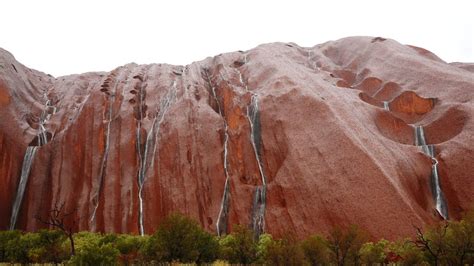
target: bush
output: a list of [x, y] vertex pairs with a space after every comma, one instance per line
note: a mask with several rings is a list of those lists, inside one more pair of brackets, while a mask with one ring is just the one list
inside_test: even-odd
[[19, 231], [6, 231], [0, 232], [0, 256], [1, 262], [24, 263], [59, 263], [69, 258], [67, 247], [65, 244], [65, 237], [60, 231], [52, 230], [42, 230], [32, 233], [27, 233], [23, 234]]
[[122, 263], [126, 265], [138, 262], [141, 257], [140, 251], [144, 246], [149, 237], [145, 236], [133, 236], [124, 234], [118, 236], [115, 243], [115, 247], [119, 250], [120, 254], [119, 259]]
[[116, 265], [118, 261], [119, 251], [114, 247], [113, 247], [112, 243], [103, 244], [101, 245], [95, 242], [90, 242], [82, 245], [81, 249], [76, 249], [76, 255], [71, 258], [69, 262], [74, 265]]
[[220, 258], [234, 264], [238, 263], [241, 264], [250, 264], [256, 261], [257, 255], [257, 249], [255, 241], [253, 232], [249, 229], [245, 227], [239, 225], [235, 225], [232, 233], [228, 235], [223, 237], [219, 240], [220, 252]]
[[69, 261], [71, 264], [78, 265], [115, 265], [118, 261], [119, 251], [114, 247], [114, 243], [112, 243], [117, 237], [113, 234], [107, 234], [103, 235], [95, 233], [89, 232], [81, 232], [74, 235], [75, 246], [76, 248], [76, 255], [72, 257]]
[[20, 237], [13, 239], [8, 243], [8, 247], [7, 251], [8, 255], [8, 261], [13, 262], [25, 264], [34, 262], [35, 256], [34, 252], [30, 254], [30, 250], [34, 249], [39, 247], [39, 235], [35, 233], [28, 233], [24, 234], [21, 234]]
[[21, 237], [21, 232], [16, 230], [14, 231], [0, 231], [0, 262], [16, 262], [13, 260], [11, 260], [11, 256], [12, 256], [11, 252], [16, 250], [15, 244], [18, 243]]
[[195, 263], [211, 262], [215, 260], [218, 248], [218, 243], [214, 236], [205, 231], [193, 220], [179, 214], [173, 214], [165, 218], [155, 233], [149, 239], [145, 245], [144, 252], [150, 260], [162, 262], [168, 262], [177, 261], [185, 263]]
[[261, 234], [258, 241], [256, 249], [257, 263], [260, 264], [264, 264], [267, 257], [267, 254], [268, 248], [273, 242], [274, 241], [271, 235], [269, 234]]
[[28, 254], [30, 261], [38, 263], [59, 263], [63, 261], [68, 260], [70, 256], [67, 243], [66, 241], [66, 237], [63, 232], [56, 230], [51, 230], [43, 229], [37, 232], [38, 237], [37, 241], [34, 246], [29, 250]]

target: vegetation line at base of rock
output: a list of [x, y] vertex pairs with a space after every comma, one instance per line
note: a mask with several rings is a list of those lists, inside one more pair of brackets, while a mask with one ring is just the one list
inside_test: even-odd
[[75, 256], [70, 255], [67, 236], [62, 231], [43, 229], [36, 232], [0, 231], [0, 263], [63, 263], [75, 265], [102, 265], [156, 263], [207, 263], [215, 265], [240, 264], [284, 265], [364, 265], [393, 263], [399, 265], [461, 265], [474, 263], [474, 210], [469, 212], [459, 221], [443, 221], [424, 230], [414, 227], [414, 238], [390, 242], [383, 239], [371, 243], [369, 235], [356, 226], [340, 227], [333, 228], [326, 236], [315, 234], [298, 241], [290, 232], [277, 239], [268, 234], [262, 234], [258, 239], [254, 239], [254, 233], [247, 227], [234, 225], [231, 234], [219, 237], [204, 230], [196, 221], [179, 214], [172, 214], [163, 220], [154, 234], [144, 236], [121, 234], [81, 232], [74, 234]]

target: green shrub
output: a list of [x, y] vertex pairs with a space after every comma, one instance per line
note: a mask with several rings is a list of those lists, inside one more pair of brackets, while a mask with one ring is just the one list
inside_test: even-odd
[[16, 230], [14, 231], [0, 231], [0, 262], [15, 262], [11, 260], [11, 252], [16, 250], [15, 245], [15, 244], [19, 242], [21, 237], [21, 232]]
[[179, 214], [172, 214], [166, 218], [159, 226], [157, 230], [148, 240], [144, 248], [144, 252], [148, 259], [161, 262], [168, 262], [177, 261], [185, 263], [195, 263], [211, 262], [215, 260], [218, 248], [218, 244], [214, 236], [203, 230], [196, 221]]
[[118, 262], [119, 251], [114, 247], [112, 243], [103, 244], [101, 245], [96, 242], [92, 242], [88, 243], [84, 243], [81, 248], [76, 250], [76, 255], [71, 258], [69, 262], [74, 265], [116, 265]]
[[28, 254], [30, 261], [37, 263], [59, 263], [69, 259], [70, 255], [69, 253], [67, 239], [63, 232], [56, 230], [51, 230], [43, 229], [37, 232], [38, 239], [34, 246], [29, 250]]
[[31, 255], [29, 250], [39, 247], [39, 243], [40, 239], [38, 233], [24, 233], [26, 234], [21, 234], [19, 238], [15, 238], [8, 242], [7, 252], [8, 260], [9, 262], [13, 262], [25, 264], [34, 262], [35, 257], [34, 251]]
[[115, 247], [119, 250], [120, 254], [119, 259], [122, 263], [126, 265], [131, 264], [137, 262], [142, 258], [140, 252], [145, 245], [148, 240], [149, 236], [137, 236], [122, 234], [117, 237], [115, 243]]
[[258, 241], [256, 249], [257, 263], [260, 264], [264, 264], [267, 257], [268, 249], [268, 248], [273, 242], [274, 241], [272, 235], [268, 234], [261, 234]]
[[232, 233], [228, 235], [223, 237], [219, 240], [220, 252], [219, 258], [235, 264], [237, 263], [242, 264], [250, 264], [256, 261], [257, 255], [257, 248], [253, 232], [249, 229], [245, 227], [239, 225], [235, 225]]

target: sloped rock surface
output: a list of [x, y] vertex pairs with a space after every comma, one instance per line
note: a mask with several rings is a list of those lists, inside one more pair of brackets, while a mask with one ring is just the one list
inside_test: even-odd
[[[67, 209], [77, 208], [78, 229], [111, 232], [152, 233], [163, 217], [172, 212], [181, 212], [196, 218], [207, 230], [214, 231], [221, 216], [220, 229], [231, 230], [233, 224], [250, 224], [263, 217], [263, 230], [278, 235], [291, 231], [302, 237], [313, 232], [327, 232], [334, 225], [359, 224], [373, 236], [392, 239], [413, 234], [413, 225], [425, 226], [442, 218], [436, 212], [430, 181], [432, 160], [415, 145], [414, 126], [423, 126], [427, 143], [435, 146], [441, 183], [451, 219], [456, 219], [474, 203], [474, 153], [473, 149], [474, 79], [470, 64], [447, 64], [426, 49], [403, 45], [389, 39], [365, 37], [351, 37], [306, 48], [284, 43], [265, 44], [248, 51], [223, 54], [184, 66], [161, 64], [144, 65], [128, 64], [107, 73], [88, 73], [55, 78], [21, 65], [5, 50], [0, 51], [0, 229], [9, 229], [12, 210], [20, 182], [24, 154], [28, 146], [38, 146], [31, 167], [15, 228], [34, 230], [42, 226], [33, 217], [44, 214], [57, 203], [64, 202]], [[265, 189], [264, 198], [256, 193]], [[228, 177], [228, 191], [223, 190]]]

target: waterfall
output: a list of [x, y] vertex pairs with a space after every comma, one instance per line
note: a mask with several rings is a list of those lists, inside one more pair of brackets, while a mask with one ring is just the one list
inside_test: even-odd
[[415, 145], [417, 146], [421, 146], [426, 145], [426, 142], [424, 134], [423, 126], [415, 126]]
[[253, 93], [250, 104], [247, 108], [247, 116], [251, 129], [251, 141], [259, 170], [260, 176], [261, 176], [262, 186], [257, 188], [255, 192], [254, 199], [254, 209], [252, 213], [252, 224], [254, 232], [257, 236], [264, 232], [265, 223], [264, 222], [264, 218], [266, 202], [266, 178], [264, 174], [263, 165], [261, 161], [260, 154], [261, 137], [260, 126], [258, 103], [258, 95]]
[[41, 146], [47, 144], [47, 139], [46, 130], [43, 123], [42, 125], [40, 122], [39, 127], [38, 142], [38, 146]]
[[447, 207], [443, 193], [440, 186], [440, 182], [438, 174], [438, 161], [433, 156], [432, 159], [435, 162], [432, 166], [432, 172], [431, 179], [432, 189], [434, 196], [436, 204], [436, 209], [441, 216], [445, 219], [448, 219], [448, 212]]
[[12, 212], [10, 222], [10, 230], [14, 230], [22, 201], [26, 187], [30, 171], [35, 155], [38, 146], [29, 146], [26, 151], [24, 157], [22, 165], [21, 172], [20, 180], [17, 192], [14, 203], [12, 208]]
[[387, 101], [383, 101], [383, 108], [388, 111], [390, 111], [389, 102]]
[[[144, 225], [143, 198], [142, 191], [143, 193], [143, 186], [146, 178], [146, 174], [148, 169], [153, 166], [154, 158], [156, 151], [156, 145], [159, 134], [161, 124], [163, 121], [165, 115], [169, 108], [171, 104], [175, 99], [176, 95], [176, 81], [174, 81], [171, 89], [169, 93], [160, 101], [159, 108], [158, 112], [153, 121], [150, 131], [148, 132], [143, 151], [141, 150], [140, 145], [140, 141], [139, 132], [137, 132], [137, 138], [138, 140], [137, 145], [139, 156], [139, 168], [137, 180], [138, 182], [138, 186], [139, 214], [138, 212], [139, 228], [140, 233], [142, 236], [145, 234]], [[150, 145], [154, 145], [154, 149], [150, 155]], [[149, 156], [152, 156], [151, 160], [148, 161]], [[141, 122], [139, 122], [140, 128], [141, 126]], [[141, 102], [144, 99], [140, 99]]]
[[[224, 144], [223, 165], [225, 176], [225, 180], [223, 194], [220, 208], [218, 216], [216, 223], [216, 231], [219, 236], [223, 234], [223, 233], [227, 233], [227, 225], [229, 208], [230, 192], [230, 181], [228, 169], [228, 143], [229, 139], [228, 130], [228, 125], [226, 120], [223, 114], [222, 108], [218, 99], [214, 86], [210, 85], [211, 89], [212, 95], [216, 102], [217, 103], [218, 111], [221, 117], [223, 117], [224, 123]], [[207, 76], [209, 85], [211, 84], [208, 76]]]
[[255, 189], [253, 202], [252, 209], [252, 227], [256, 236], [258, 236], [263, 233], [264, 227], [265, 202], [266, 196], [266, 190], [264, 186], [257, 186]]
[[[55, 107], [51, 105], [51, 101], [48, 99], [45, 104], [46, 107], [43, 110], [40, 116], [39, 123], [38, 144], [38, 146], [42, 146], [48, 143], [47, 134], [45, 127], [46, 122], [51, 118], [52, 114], [56, 114], [56, 107]], [[50, 108], [51, 109], [53, 110], [51, 112]]]
[[[39, 146], [42, 146], [48, 143], [46, 131], [45, 126], [46, 123], [56, 111], [55, 107], [51, 105], [51, 101], [48, 99], [42, 112], [40, 116], [39, 122], [39, 126], [37, 136], [38, 141], [37, 146], [28, 146], [25, 153], [22, 164], [20, 179], [17, 191], [14, 202], [12, 208], [12, 213], [10, 219], [10, 230], [14, 230], [16, 225], [17, 220], [24, 194], [28, 180], [32, 164], [34, 160], [36, 152]], [[48, 110], [53, 107], [52, 111]], [[48, 97], [45, 95], [46, 99]]]
[[[266, 177], [264, 173], [263, 164], [261, 160], [261, 154], [260, 150], [261, 146], [261, 129], [259, 116], [258, 97], [256, 93], [250, 91], [247, 85], [243, 78], [242, 72], [238, 68], [239, 79], [246, 92], [250, 92], [252, 95], [250, 104], [247, 108], [247, 116], [250, 126], [250, 138], [261, 178], [262, 185], [255, 188], [251, 221], [252, 228], [256, 236], [258, 236], [265, 231], [265, 221], [264, 219], [266, 203]], [[247, 63], [247, 57], [245, 54], [244, 58], [244, 62]]]
[[424, 153], [429, 156], [433, 159], [435, 155], [434, 152], [434, 146], [432, 145], [425, 145], [421, 146], [423, 153]]
[[433, 145], [427, 145], [426, 140], [424, 134], [423, 126], [415, 126], [415, 145], [421, 147], [423, 153], [431, 157], [433, 163], [432, 165], [430, 183], [431, 181], [431, 188], [435, 202], [437, 211], [444, 219], [448, 219], [448, 214], [447, 205], [442, 191], [440, 185], [440, 181], [438, 173], [438, 162], [435, 156], [435, 150]]
[[93, 197], [94, 210], [93, 211], [90, 220], [91, 223], [95, 220], [96, 212], [98, 208], [100, 199], [99, 200], [100, 193], [102, 189], [103, 180], [105, 175], [108, 156], [110, 143], [110, 139], [111, 123], [113, 119], [113, 114], [112, 116], [113, 108], [113, 103], [115, 99], [115, 95], [116, 87], [118, 82], [115, 82], [114, 91], [108, 98], [108, 107], [107, 120], [105, 138], [105, 144], [104, 153], [101, 162], [99, 177], [99, 186], [96, 192]]

